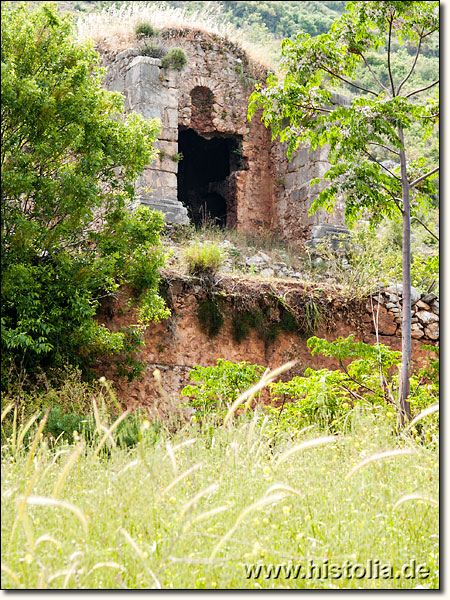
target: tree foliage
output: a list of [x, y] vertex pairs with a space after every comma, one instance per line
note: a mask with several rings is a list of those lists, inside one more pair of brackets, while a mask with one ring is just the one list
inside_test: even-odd
[[67, 362], [86, 365], [92, 357], [101, 352], [119, 352], [124, 348], [125, 332], [112, 332], [94, 319], [101, 300], [114, 293], [120, 284], [128, 283], [143, 294], [140, 327], [150, 319], [163, 317], [168, 314], [158, 293], [158, 271], [165, 259], [159, 245], [159, 232], [163, 226], [163, 215], [142, 208], [131, 214], [128, 208], [134, 193], [132, 182], [154, 156], [152, 145], [158, 132], [159, 123], [131, 114], [124, 118], [122, 96], [102, 89], [103, 70], [99, 66], [99, 57], [92, 47], [79, 45], [72, 36], [70, 19], [58, 15], [52, 7], [45, 6], [34, 12], [27, 11], [24, 5], [2, 11], [2, 95], [1, 126], [3, 143], [1, 152], [2, 180], [1, 200], [2, 224], [2, 347], [17, 365], [30, 371], [38, 366], [57, 365]]
[[[439, 30], [439, 2], [432, 2], [390, 1], [349, 2], [342, 17], [335, 22], [328, 33], [313, 37], [301, 32], [296, 41], [284, 40], [282, 47], [283, 76], [269, 75], [266, 89], [259, 86], [250, 98], [249, 117], [261, 108], [263, 121], [272, 128], [273, 136], [287, 143], [289, 157], [302, 141], [313, 147], [328, 145], [331, 167], [324, 176], [328, 183], [312, 205], [312, 212], [321, 207], [331, 212], [338, 198], [345, 198], [345, 215], [348, 223], [353, 224], [362, 214], [376, 224], [383, 217], [401, 213], [403, 225], [403, 294], [402, 339], [403, 347], [401, 401], [403, 411], [408, 414], [409, 378], [411, 359], [411, 259], [410, 252], [411, 218], [420, 219], [420, 212], [430, 199], [434, 188], [429, 178], [437, 173], [438, 167], [429, 170], [423, 158], [414, 160], [405, 142], [405, 133], [415, 128], [425, 139], [431, 135], [439, 117], [439, 94], [433, 95], [438, 79], [423, 87], [411, 89], [412, 76], [419, 62], [422, 45]], [[399, 44], [415, 44], [415, 53], [399, 72], [393, 72], [392, 59], [394, 39]], [[343, 84], [350, 86], [355, 94], [349, 99], [338, 99], [332, 91]], [[370, 83], [362, 83], [357, 77], [362, 67], [370, 78]], [[383, 61], [374, 64], [373, 53], [381, 54]], [[391, 160], [388, 165], [380, 156], [380, 151]]]

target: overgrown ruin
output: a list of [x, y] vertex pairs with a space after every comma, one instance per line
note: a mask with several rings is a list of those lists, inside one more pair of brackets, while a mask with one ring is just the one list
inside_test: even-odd
[[240, 47], [216, 35], [188, 29], [177, 30], [167, 29], [160, 33], [164, 43], [184, 48], [188, 62], [181, 72], [163, 67], [160, 59], [141, 55], [141, 51], [137, 46], [118, 53], [103, 51], [104, 62], [107, 67], [105, 86], [124, 94], [126, 111], [134, 110], [149, 118], [160, 118], [163, 129], [157, 143], [160, 157], [146, 168], [137, 185], [139, 199], [143, 204], [165, 212], [167, 223], [182, 224], [190, 221], [196, 224], [208, 220], [222, 226], [253, 232], [261, 228], [276, 231], [287, 241], [295, 242], [307, 238], [312, 225], [323, 223], [342, 224], [342, 209], [330, 214], [322, 211], [310, 217], [307, 212], [320, 189], [318, 185], [310, 186], [311, 180], [324, 174], [328, 167], [325, 150], [310, 151], [305, 147], [300, 147], [289, 162], [286, 157], [286, 150], [280, 142], [271, 140], [271, 134], [256, 115], [250, 123], [247, 119], [248, 99], [256, 81], [265, 82], [267, 70], [249, 59]]

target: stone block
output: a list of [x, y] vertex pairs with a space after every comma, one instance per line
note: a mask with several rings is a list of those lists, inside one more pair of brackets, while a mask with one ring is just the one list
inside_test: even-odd
[[422, 300], [419, 300], [415, 305], [416, 310], [422, 310], [429, 311], [430, 309], [430, 308], [429, 304], [428, 304]]
[[417, 311], [416, 316], [422, 324], [427, 325], [439, 321], [439, 317], [432, 312], [428, 311]]
[[163, 126], [170, 129], [178, 128], [178, 112], [176, 109], [170, 108], [165, 108], [163, 116]]
[[178, 140], [178, 126], [177, 128], [173, 128], [165, 127], [163, 125], [161, 132], [160, 136], [159, 136], [161, 140], [177, 142]]
[[309, 155], [309, 148], [305, 147], [299, 147], [293, 154], [288, 166], [288, 171], [295, 171], [308, 163]]
[[291, 191], [289, 195], [289, 200], [287, 201], [297, 204], [305, 203], [308, 198], [308, 196], [309, 188], [306, 186], [302, 186], [304, 187], [297, 188]]
[[413, 323], [411, 327], [411, 337], [414, 339], [420, 339], [424, 336], [424, 332], [422, 327], [417, 323]]
[[427, 293], [421, 297], [421, 301], [425, 303], [429, 304], [433, 302], [433, 300], [436, 300], [437, 298], [436, 294], [432, 293]]
[[189, 221], [187, 210], [182, 204], [182, 203], [176, 200], [144, 198], [139, 198], [140, 202], [151, 209], [155, 210], [159, 210], [164, 213], [166, 223], [175, 224], [187, 224]]
[[439, 338], [439, 322], [435, 322], [430, 324], [424, 328], [424, 332], [427, 337], [432, 340], [438, 340]]
[[285, 189], [289, 190], [294, 188], [297, 187], [297, 172], [290, 172], [285, 175], [284, 182]]

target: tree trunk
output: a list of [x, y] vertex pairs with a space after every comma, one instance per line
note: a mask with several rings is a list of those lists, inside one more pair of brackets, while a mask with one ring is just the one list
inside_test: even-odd
[[[411, 418], [411, 412], [409, 400], [410, 390], [411, 346], [411, 253], [410, 249], [411, 233], [410, 202], [410, 190], [407, 175], [406, 157], [403, 148], [400, 152], [401, 177], [402, 191], [403, 220], [402, 259], [402, 358], [399, 393], [399, 400], [402, 424]], [[399, 136], [402, 146], [404, 146], [403, 128], [399, 127]]]

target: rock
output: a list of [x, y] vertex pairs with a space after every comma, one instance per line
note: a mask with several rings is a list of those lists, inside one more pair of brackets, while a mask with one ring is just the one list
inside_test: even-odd
[[260, 271], [260, 275], [264, 277], [272, 277], [275, 275], [275, 271], [271, 268], [266, 268]]
[[348, 237], [349, 231], [347, 227], [343, 226], [338, 226], [327, 224], [322, 224], [320, 225], [316, 225], [311, 228], [311, 235], [312, 239], [321, 239], [325, 237], [336, 236], [343, 234]]
[[[380, 306], [378, 316], [378, 333], [381, 335], [392, 335], [396, 333], [397, 325], [392, 316], [387, 311], [384, 307]], [[375, 333], [375, 326], [372, 322], [372, 332]], [[374, 316], [376, 323], [377, 315], [377, 310]]]
[[421, 297], [421, 301], [425, 303], [430, 304], [433, 300], [437, 299], [437, 298], [436, 294], [432, 293], [427, 293], [429, 294], [426, 294]]
[[421, 299], [415, 305], [416, 309], [418, 309], [428, 311], [430, 310], [430, 308], [429, 304], [428, 304]]
[[398, 295], [397, 294], [385, 293], [385, 294], [389, 299], [390, 302], [394, 303], [398, 303], [400, 299]]
[[258, 254], [259, 258], [260, 256], [262, 260], [268, 263], [271, 263], [272, 261], [270, 257], [266, 254], [261, 251], [259, 251]]
[[432, 310], [435, 314], [439, 315], [439, 302], [438, 300], [434, 300], [431, 305]]
[[439, 321], [439, 318], [434, 313], [427, 311], [419, 311], [416, 313], [416, 317], [420, 320], [419, 321], [425, 325], [428, 325], [437, 321]]
[[424, 332], [427, 337], [432, 340], [438, 340], [439, 338], [439, 323], [435, 322], [434, 322], [425, 327]]
[[422, 328], [419, 323], [413, 323], [411, 329], [411, 337], [414, 339], [419, 339], [423, 337], [424, 337], [424, 332]]
[[262, 258], [258, 255], [254, 255], [246, 260], [247, 265], [251, 266], [254, 265], [260, 265], [264, 262]]
[[[399, 295], [397, 296], [402, 297], [403, 289], [401, 284], [396, 284], [388, 287], [386, 290], [387, 291], [394, 294]], [[417, 289], [412, 286], [411, 289], [411, 303], [414, 304], [419, 301], [421, 297], [420, 293]]]
[[[400, 310], [398, 303], [389, 302], [385, 304], [385, 305], [387, 309], [395, 309]], [[391, 311], [394, 312], [396, 311]]]

